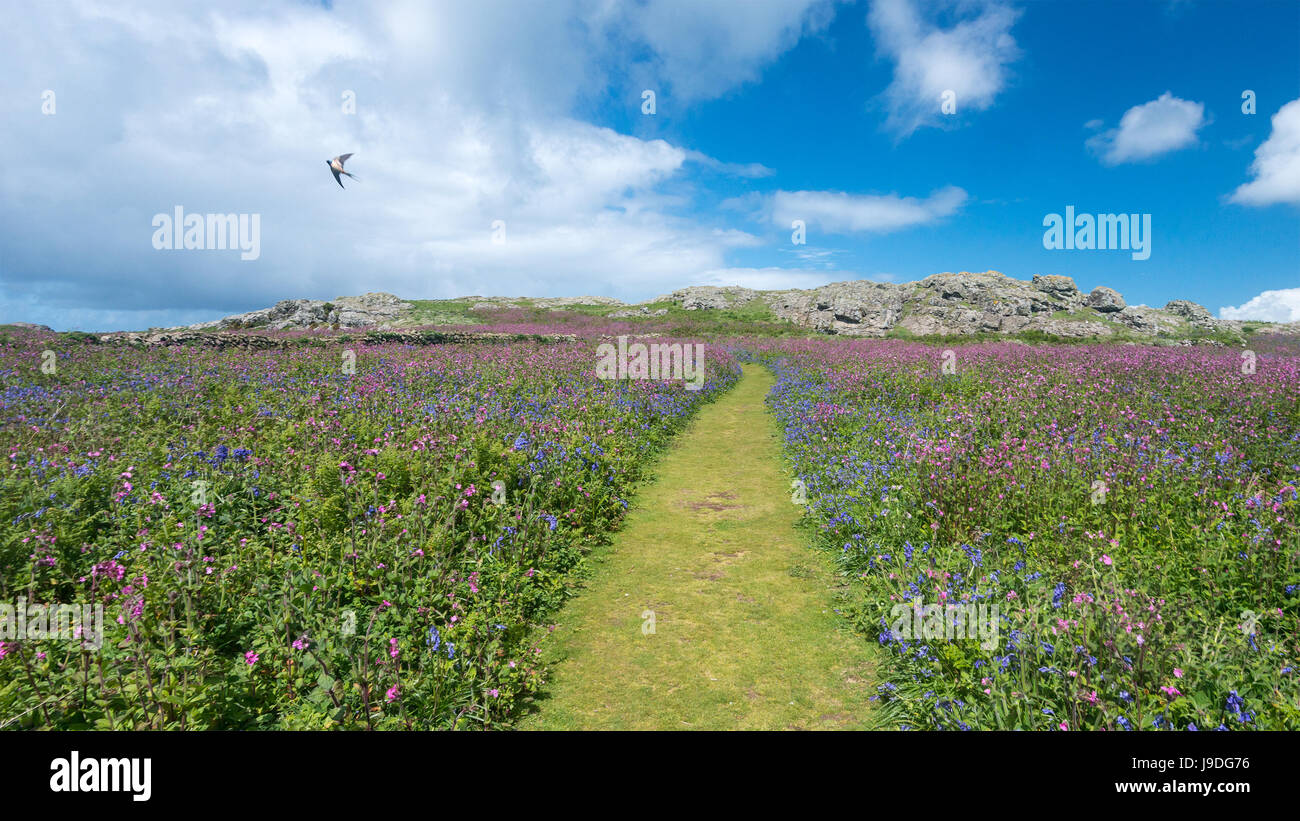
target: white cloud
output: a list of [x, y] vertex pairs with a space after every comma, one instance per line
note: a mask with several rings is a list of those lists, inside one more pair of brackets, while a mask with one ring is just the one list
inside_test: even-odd
[[1156, 99], [1128, 109], [1122, 117], [1118, 128], [1094, 136], [1087, 141], [1088, 147], [1100, 156], [1103, 163], [1110, 165], [1145, 160], [1192, 145], [1196, 142], [1197, 131], [1207, 124], [1204, 114], [1204, 104], [1177, 98], [1167, 91]]
[[1020, 13], [1003, 3], [986, 0], [948, 4], [957, 13], [976, 11], [948, 29], [922, 19], [914, 0], [874, 0], [867, 19], [876, 40], [878, 51], [895, 62], [894, 78], [884, 94], [889, 113], [885, 128], [904, 138], [920, 127], [940, 125], [947, 116], [940, 111], [941, 96], [947, 91], [954, 92], [958, 116], [964, 111], [988, 109], [1007, 82], [1008, 67], [1021, 53], [1009, 31]]
[[810, 229], [814, 228], [832, 234], [863, 232], [886, 233], [933, 222], [956, 213], [969, 198], [962, 188], [949, 186], [932, 193], [928, 198], [900, 197], [896, 194], [882, 195], [855, 195], [842, 192], [820, 191], [778, 191], [772, 195], [768, 204], [773, 224], [789, 229], [793, 220], [803, 220]]
[[[178, 324], [264, 306], [280, 299], [385, 290], [411, 297], [446, 297], [469, 293], [600, 294], [635, 300], [696, 282], [701, 271], [725, 269], [730, 251], [755, 245], [756, 237], [692, 213], [693, 172], [756, 178], [772, 173], [760, 164], [719, 160], [662, 140], [628, 136], [578, 119], [590, 103], [627, 92], [639, 71], [663, 84], [659, 107], [720, 94], [752, 78], [806, 33], [821, 29], [833, 8], [830, 0], [769, 0], [739, 10], [733, 3], [665, 0], [626, 5], [590, 0], [350, 3], [327, 9], [285, 0], [230, 0], [209, 12], [166, 1], [138, 2], [128, 14], [90, 0], [35, 5], [9, 23], [9, 45], [0, 56], [0, 133], [8, 146], [24, 145], [23, 160], [0, 178], [0, 268], [0, 318], [109, 329], [133, 316], [157, 325], [170, 313]], [[261, 214], [261, 258], [247, 264], [224, 252], [159, 252], [150, 247], [151, 217], [179, 205], [188, 211]], [[360, 177], [340, 190], [323, 165], [327, 157], [354, 151], [348, 167]], [[41, 116], [39, 90], [58, 92], [57, 115]], [[356, 92], [356, 115], [341, 113], [342, 91]], [[491, 223], [506, 221], [506, 244], [491, 243]], [[640, 106], [638, 84], [628, 105]]]
[[834, 281], [842, 281], [853, 276], [842, 272], [829, 273], [825, 271], [791, 268], [770, 267], [760, 268], [731, 267], [706, 271], [701, 274], [698, 282], [692, 284], [723, 287], [737, 286], [763, 290], [808, 289], [819, 287]]
[[755, 179], [772, 176], [776, 171], [759, 163], [749, 163], [745, 164], [723, 162], [699, 152], [691, 150], [686, 152], [686, 159], [714, 172], [729, 176], [751, 179]]
[[797, 258], [802, 266], [826, 270], [835, 270], [837, 266], [836, 257], [844, 253], [842, 249], [812, 247], [805, 245], [799, 245], [780, 249], [782, 253], [791, 255]]
[[654, 55], [639, 67], [638, 75], [649, 89], [670, 88], [671, 94], [660, 105], [715, 97], [740, 84], [757, 79], [762, 68], [794, 45], [804, 34], [819, 31], [828, 24], [834, 12], [834, 0], [715, 0], [655, 0], [651, 2], [620, 4], [609, 25], [632, 42], [646, 45]]
[[1300, 204], [1300, 99], [1286, 103], [1272, 118], [1272, 131], [1269, 137], [1256, 151], [1250, 172], [1254, 179], [1238, 187], [1230, 197], [1230, 201], [1250, 206], [1263, 206], [1280, 203]]
[[1267, 290], [1254, 297], [1239, 307], [1220, 307], [1219, 318], [1229, 320], [1247, 320], [1277, 322], [1282, 323], [1300, 321], [1300, 287], [1291, 289]]

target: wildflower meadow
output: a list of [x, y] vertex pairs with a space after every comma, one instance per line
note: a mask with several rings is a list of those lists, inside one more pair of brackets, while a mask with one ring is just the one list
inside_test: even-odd
[[10, 727], [125, 729], [287, 728], [454, 728], [494, 726], [541, 681], [534, 635], [566, 595], [568, 575], [589, 548], [616, 526], [647, 463], [698, 408], [734, 382], [739, 371], [730, 354], [710, 351], [704, 383], [596, 380], [593, 349], [585, 344], [311, 347], [269, 352], [177, 348], [124, 350], [72, 344], [54, 352], [55, 374], [42, 372], [44, 339], [19, 334], [4, 349], [3, 437], [7, 463], [0, 485], [0, 600], [17, 604], [95, 601], [105, 612], [101, 647], [60, 638], [0, 642], [0, 717]]
[[[577, 322], [571, 339], [435, 345], [314, 343], [309, 337], [272, 350], [108, 346], [15, 329], [4, 338], [0, 415], [6, 463], [0, 483], [0, 600], [9, 605], [7, 638], [0, 645], [0, 716], [9, 728], [178, 729], [404, 729], [508, 727], [549, 682], [541, 647], [593, 548], [610, 542], [657, 459], [702, 407], [729, 391], [752, 362], [776, 374], [766, 407], [776, 420], [810, 561], [824, 561], [844, 583], [834, 607], [879, 658], [870, 688], [887, 726], [912, 729], [1183, 730], [1300, 729], [1300, 526], [1300, 354], [1285, 347], [1253, 353], [1249, 368], [1232, 348], [982, 343], [945, 347], [909, 341], [720, 336], [698, 345], [704, 370], [691, 380], [599, 374], [600, 347], [624, 328]], [[59, 623], [58, 604], [102, 609], [102, 624]], [[39, 632], [13, 635], [18, 614], [35, 618]]]
[[[1300, 357], [1283, 350], [1256, 358], [1228, 348], [995, 344], [943, 348], [906, 342], [865, 341], [829, 345], [812, 342], [765, 344], [752, 354], [776, 369], [779, 381], [768, 401], [780, 420], [814, 539], [852, 582], [842, 612], [888, 654], [878, 693], [892, 724], [919, 729], [1300, 729], [1300, 524]], [[954, 620], [972, 604], [997, 613], [996, 639], [950, 640]]]

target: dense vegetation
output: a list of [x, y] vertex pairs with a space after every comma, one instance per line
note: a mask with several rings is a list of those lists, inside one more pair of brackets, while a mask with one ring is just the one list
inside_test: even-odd
[[[498, 332], [577, 334], [578, 342], [451, 345], [305, 344], [270, 351], [105, 346], [14, 328], [0, 338], [0, 439], [7, 461], [0, 480], [0, 604], [97, 603], [105, 609], [103, 646], [31, 636], [0, 641], [0, 727], [111, 728], [427, 728], [501, 726], [543, 682], [536, 644], [590, 547], [614, 531], [652, 459], [700, 406], [736, 382], [739, 359], [764, 361], [779, 377], [768, 401], [781, 423], [810, 534], [850, 583], [840, 610], [883, 651], [878, 696], [894, 725], [921, 728], [1126, 729], [1300, 728], [1300, 526], [1300, 354], [1281, 339], [1255, 345], [1249, 363], [1236, 348], [994, 343], [940, 346], [902, 340], [723, 338], [691, 316], [638, 327], [577, 310], [546, 326], [531, 308], [494, 311]], [[597, 380], [595, 342], [635, 327], [708, 333], [706, 384], [697, 392], [678, 382]], [[996, 605], [996, 641], [944, 635], [952, 604]], [[937, 633], [899, 634], [897, 612], [937, 604]]]
[[[902, 727], [958, 729], [1300, 728], [1296, 665], [1300, 655], [1300, 356], [1262, 353], [1250, 368], [1237, 350], [1086, 346], [974, 345], [947, 350], [901, 341], [846, 344], [768, 343], [758, 346], [780, 378], [769, 402], [785, 426], [789, 453], [803, 487], [817, 541], [855, 582], [844, 612], [888, 651], [890, 671], [879, 692], [890, 715]], [[944, 631], [959, 615], [952, 604], [997, 606], [998, 636], [992, 647]], [[896, 622], [899, 604], [909, 617], [916, 605], [936, 605], [934, 631]]]
[[492, 726], [540, 682], [533, 633], [567, 594], [569, 576], [591, 545], [615, 528], [649, 460], [698, 407], [734, 382], [739, 369], [729, 355], [710, 355], [703, 390], [687, 391], [681, 382], [603, 381], [593, 378], [594, 351], [590, 345], [361, 346], [345, 351], [307, 346], [275, 353], [183, 349], [125, 350], [75, 344], [55, 351], [54, 373], [42, 372], [44, 339], [33, 336], [4, 350], [1, 436], [8, 463], [0, 483], [0, 602], [95, 602], [104, 606], [105, 636], [101, 649], [66, 640], [0, 642], [0, 723], [21, 727], [96, 728], [408, 728]]

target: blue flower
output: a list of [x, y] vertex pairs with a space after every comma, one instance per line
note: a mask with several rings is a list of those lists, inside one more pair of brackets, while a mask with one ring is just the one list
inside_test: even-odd
[[1236, 690], [1230, 690], [1230, 694], [1226, 702], [1225, 709], [1231, 714], [1236, 716], [1239, 722], [1244, 723], [1248, 723], [1252, 722], [1255, 716], [1254, 712], [1245, 709], [1245, 703]]

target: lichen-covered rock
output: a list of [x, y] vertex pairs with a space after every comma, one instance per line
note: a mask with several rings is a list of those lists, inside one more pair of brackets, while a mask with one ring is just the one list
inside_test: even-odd
[[654, 301], [664, 301], [677, 302], [684, 310], [713, 310], [734, 308], [748, 303], [758, 296], [758, 292], [752, 289], [736, 286], [694, 286], [677, 290]]
[[1205, 306], [1188, 299], [1172, 299], [1165, 303], [1165, 311], [1176, 314], [1188, 320], [1210, 320], [1210, 312]]
[[882, 336], [897, 322], [903, 311], [905, 286], [861, 280], [828, 284], [817, 289], [768, 292], [763, 297], [776, 317], [802, 326], [834, 333], [859, 336]]
[[1155, 334], [1174, 330], [1182, 324], [1181, 318], [1143, 305], [1129, 305], [1112, 315], [1112, 321], [1125, 326], [1134, 331], [1145, 334]]
[[608, 316], [609, 318], [654, 317], [666, 315], [669, 311], [664, 308], [657, 309], [652, 311], [648, 306], [642, 306], [638, 308], [630, 308], [612, 312]]
[[1259, 334], [1277, 334], [1300, 335], [1300, 321], [1286, 323], [1282, 323], [1267, 325], [1257, 328], [1255, 332]]
[[[1188, 300], [1172, 300], [1162, 309], [1128, 305], [1117, 291], [1102, 285], [1084, 297], [1070, 276], [1036, 274], [1030, 281], [1016, 279], [995, 271], [938, 273], [917, 282], [899, 283], [860, 280], [831, 283], [817, 288], [763, 291], [737, 286], [701, 286], [678, 289], [649, 303], [629, 305], [613, 298], [592, 296], [540, 298], [468, 296], [455, 300], [477, 310], [526, 306], [560, 310], [580, 304], [619, 307], [610, 318], [646, 318], [666, 315], [668, 310], [651, 303], [673, 303], [687, 310], [703, 312], [732, 309], [762, 301], [776, 318], [816, 332], [878, 338], [898, 329], [920, 336], [988, 333], [1005, 334], [1033, 331], [1074, 338], [1102, 338], [1120, 333], [1156, 338], [1160, 334], [1177, 337], [1192, 331], [1241, 336], [1244, 322], [1214, 319], [1204, 307]], [[420, 317], [412, 304], [388, 293], [369, 293], [325, 302], [314, 300], [284, 300], [269, 308], [166, 332], [294, 329], [385, 330], [413, 326]], [[1300, 324], [1261, 326], [1260, 333], [1300, 333]]]
[[1114, 335], [1114, 329], [1107, 324], [1102, 322], [1056, 319], [1038, 319], [1026, 330], [1035, 330], [1063, 338], [1102, 338]]
[[1187, 300], [1178, 299], [1169, 301], [1165, 306], [1164, 310], [1184, 318], [1194, 324], [1204, 324], [1208, 322], [1213, 323], [1213, 318], [1208, 310], [1203, 305]]
[[1081, 296], [1074, 281], [1071, 277], [1060, 275], [1034, 275], [1032, 279], [1032, 286], [1058, 299], [1071, 302], [1081, 302]]
[[409, 313], [412, 308], [411, 304], [389, 293], [376, 292], [353, 296], [339, 297], [330, 302], [304, 299], [282, 300], [272, 307], [172, 330], [215, 330], [264, 329], [276, 330], [307, 329], [317, 327], [336, 327], [340, 329], [354, 329], [372, 327], [386, 327]]
[[1113, 289], [1101, 285], [1092, 290], [1085, 302], [1086, 306], [1103, 313], [1111, 313], [1121, 311], [1128, 305], [1119, 293]]
[[330, 325], [337, 324], [339, 328], [348, 329], [374, 327], [387, 327], [410, 312], [412, 308], [411, 304], [389, 293], [376, 292], [363, 294], [355, 297], [337, 297], [332, 303], [334, 310]]

